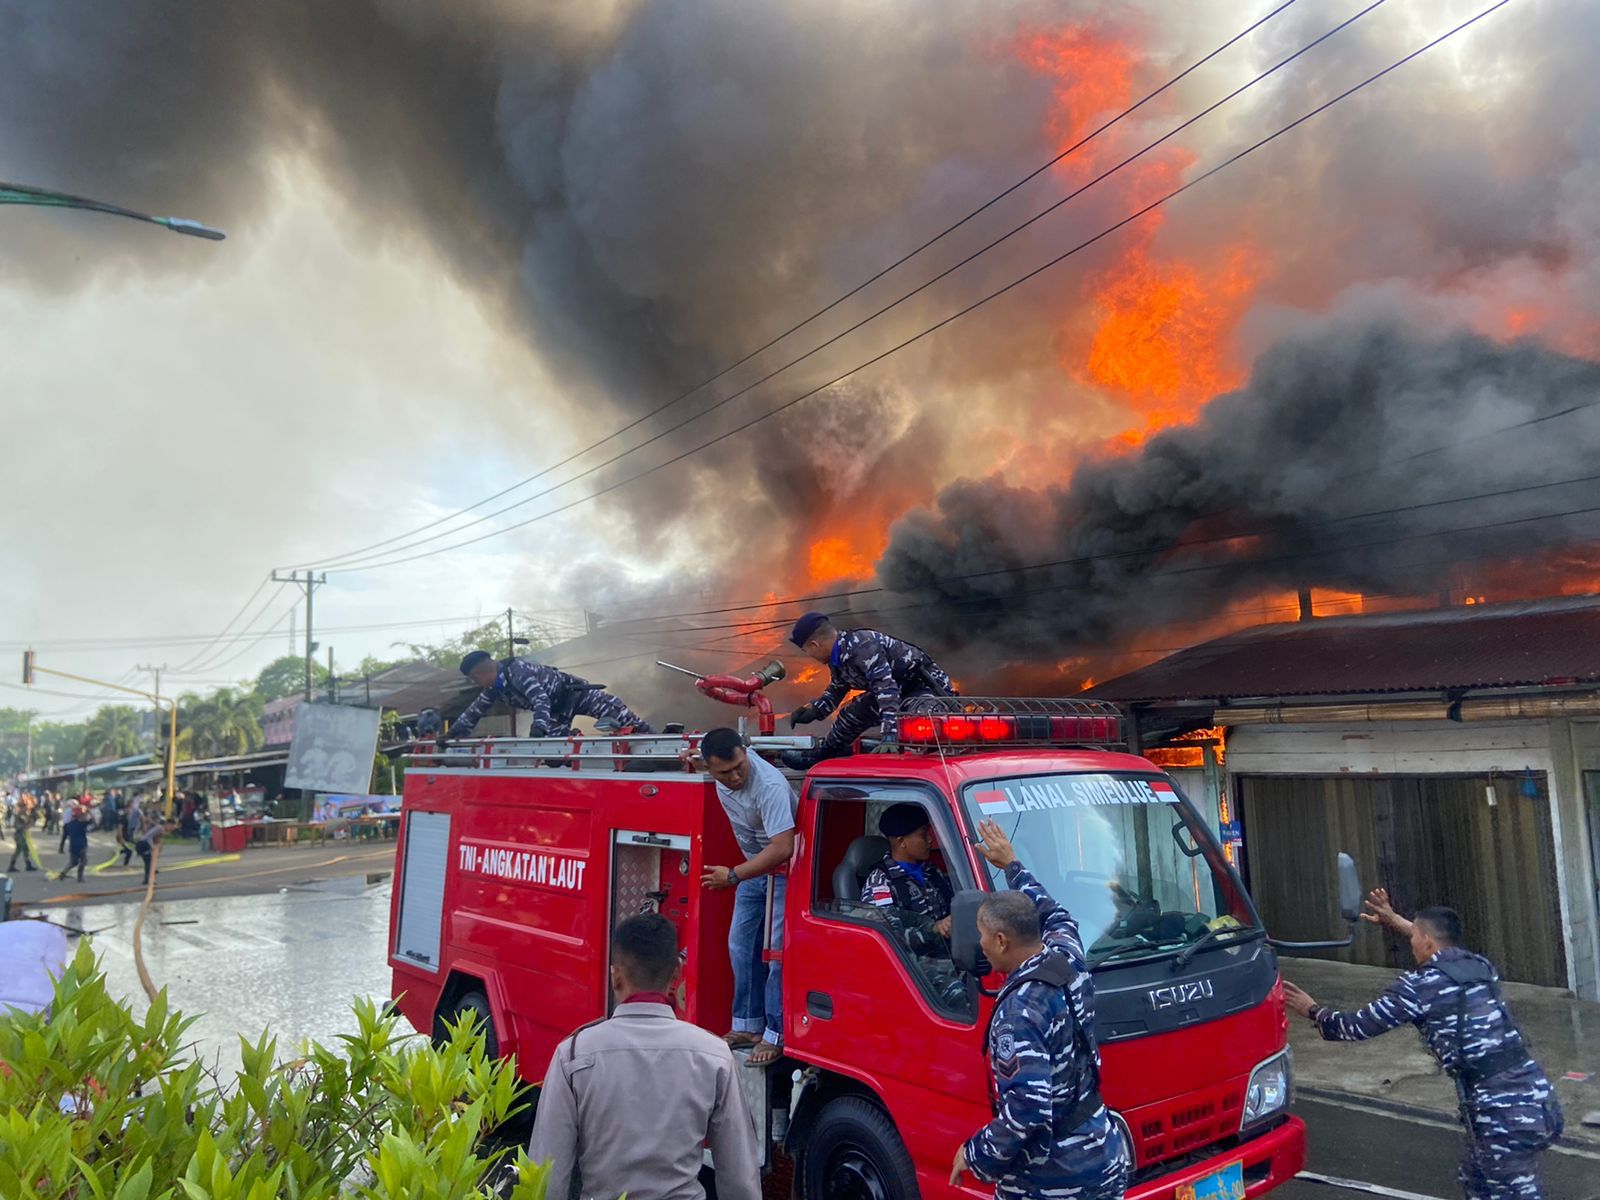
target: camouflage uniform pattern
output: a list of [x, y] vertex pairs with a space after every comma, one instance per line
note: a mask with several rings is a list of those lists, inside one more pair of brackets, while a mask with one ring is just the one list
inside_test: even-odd
[[881, 724], [887, 730], [893, 730], [903, 698], [925, 694], [948, 694], [952, 691], [950, 677], [925, 651], [915, 645], [875, 630], [862, 629], [840, 632], [831, 660], [831, 682], [821, 696], [809, 705], [819, 719], [832, 713], [852, 690], [865, 693], [843, 707], [820, 747], [827, 752], [847, 748], [867, 730]]
[[861, 894], [862, 903], [890, 910], [891, 921], [902, 931], [913, 952], [926, 956], [949, 956], [949, 941], [934, 928], [935, 923], [950, 915], [953, 887], [944, 870], [929, 861], [923, 867], [926, 884], [919, 884], [915, 878], [901, 863], [887, 856], [865, 876]]
[[494, 685], [484, 689], [452, 725], [449, 732], [452, 738], [466, 738], [497, 701], [532, 713], [531, 736], [565, 736], [571, 733], [571, 723], [574, 716], [585, 715], [600, 720], [609, 719], [640, 732], [651, 732], [651, 727], [618, 698], [605, 691], [594, 688], [586, 681], [555, 668], [520, 658], [503, 660]]
[[[1563, 1120], [1550, 1083], [1540, 1066], [1524, 1051], [1522, 1063], [1473, 1085], [1459, 1079], [1461, 1066], [1523, 1045], [1521, 1036], [1498, 994], [1497, 976], [1487, 961], [1458, 948], [1446, 948], [1418, 968], [1399, 976], [1378, 999], [1360, 1010], [1348, 1013], [1321, 1008], [1314, 1015], [1323, 1039], [1345, 1041], [1365, 1040], [1407, 1024], [1415, 1025], [1429, 1050], [1456, 1080], [1469, 1142], [1458, 1174], [1465, 1195], [1471, 1200], [1539, 1200], [1542, 1196], [1535, 1156], [1559, 1136]], [[1456, 983], [1443, 968], [1465, 960], [1481, 964], [1489, 978], [1485, 982]]]
[[[1050, 955], [1065, 955], [1076, 973], [1068, 989], [1028, 981], [1000, 999], [991, 1025], [988, 1046], [997, 1099], [997, 1117], [965, 1143], [969, 1168], [979, 1179], [996, 1183], [996, 1200], [1121, 1200], [1133, 1165], [1126, 1138], [1102, 1105], [1079, 1127], [1056, 1134], [1056, 1123], [1095, 1091], [1098, 1084], [1099, 1051], [1093, 1035], [1094, 989], [1076, 920], [1055, 902], [1022, 864], [1013, 862], [1006, 870], [1009, 885], [1034, 901], [1043, 926], [1043, 950], [1017, 969], [1024, 973]], [[1074, 1037], [1074, 1024], [1086, 1034], [1087, 1055]]]

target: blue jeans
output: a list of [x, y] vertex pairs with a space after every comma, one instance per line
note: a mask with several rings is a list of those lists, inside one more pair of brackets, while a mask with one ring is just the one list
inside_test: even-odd
[[772, 880], [774, 891], [772, 930], [772, 949], [781, 949], [786, 881], [785, 876], [762, 876], [741, 881], [737, 886], [729, 939], [729, 949], [734, 979], [733, 1028], [736, 1032], [762, 1033], [765, 1041], [781, 1046], [782, 1036], [781, 1001], [781, 963], [767, 964], [762, 958], [766, 915], [767, 880]]

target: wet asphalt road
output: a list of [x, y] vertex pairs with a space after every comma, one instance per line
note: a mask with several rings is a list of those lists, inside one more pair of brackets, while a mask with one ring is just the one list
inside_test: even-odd
[[[387, 878], [368, 884], [365, 874], [282, 886], [265, 894], [156, 901], [143, 932], [146, 965], [157, 987], [167, 987], [171, 1006], [199, 1019], [190, 1033], [202, 1055], [237, 1065], [237, 1034], [255, 1037], [266, 1028], [280, 1037], [280, 1055], [307, 1038], [325, 1041], [357, 1027], [350, 1003], [357, 995], [388, 999], [390, 978], [385, 952], [391, 888]], [[145, 1002], [132, 957], [131, 936], [139, 906], [134, 903], [53, 906], [41, 911], [50, 921], [88, 931], [114, 991], [133, 1000], [141, 1013]]]
[[[1338, 1187], [1301, 1177], [1273, 1193], [1274, 1200], [1357, 1200], [1360, 1196], [1408, 1194], [1403, 1200], [1422, 1197], [1452, 1200], [1460, 1195], [1455, 1172], [1463, 1144], [1458, 1125], [1391, 1113], [1360, 1102], [1300, 1096], [1295, 1109], [1308, 1125], [1308, 1173], [1360, 1182], [1366, 1187]], [[1585, 1146], [1561, 1146], [1542, 1155], [1546, 1200], [1593, 1200], [1600, 1197], [1600, 1146], [1588, 1142]]]
[[[237, 1063], [237, 1033], [253, 1036], [270, 1026], [280, 1037], [280, 1055], [309, 1037], [325, 1041], [356, 1026], [349, 1004], [355, 995], [387, 999], [390, 981], [385, 956], [391, 883], [354, 875], [318, 881], [305, 879], [262, 894], [164, 900], [155, 905], [145, 931], [147, 965], [158, 986], [167, 986], [174, 1006], [200, 1018], [191, 1032], [201, 1053], [225, 1066]], [[1392, 1200], [1450, 1200], [1460, 1194], [1454, 1178], [1461, 1137], [1454, 1124], [1387, 1111], [1359, 1101], [1301, 1095], [1295, 1107], [1309, 1129], [1308, 1173], [1360, 1184], [1341, 1187], [1304, 1176], [1273, 1193], [1282, 1200], [1354, 1200], [1362, 1196], [1385, 1196]], [[51, 905], [44, 913], [53, 921], [89, 931], [114, 989], [144, 1005], [130, 950], [137, 904]], [[1600, 1200], [1600, 1145], [1565, 1147], [1544, 1155], [1547, 1200]]]

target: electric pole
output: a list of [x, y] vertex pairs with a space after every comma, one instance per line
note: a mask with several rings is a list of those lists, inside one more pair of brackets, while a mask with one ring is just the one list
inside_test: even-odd
[[516, 652], [515, 647], [516, 641], [513, 628], [513, 609], [508, 607], [506, 614], [506, 639], [507, 659], [515, 657]]
[[314, 655], [317, 645], [313, 638], [313, 595], [315, 588], [327, 582], [325, 573], [315, 576], [308, 568], [303, 575], [295, 570], [286, 577], [274, 570], [271, 579], [277, 582], [291, 582], [302, 588], [305, 594], [305, 670], [304, 699], [309, 703], [312, 698], [314, 673]]
[[[141, 665], [135, 669], [141, 671], [149, 671], [153, 677], [153, 685], [152, 692], [156, 700], [157, 719], [159, 718], [161, 701], [160, 682], [161, 673], [167, 669], [167, 664], [162, 664], [161, 666]], [[159, 721], [151, 744], [159, 745], [160, 741], [159, 726]], [[168, 748], [168, 754], [175, 754], [175, 748]]]
[[160, 689], [160, 677], [162, 672], [167, 669], [166, 663], [160, 666], [144, 665], [139, 665], [136, 669], [140, 671], [147, 671], [153, 674], [153, 694], [159, 698], [161, 694]]

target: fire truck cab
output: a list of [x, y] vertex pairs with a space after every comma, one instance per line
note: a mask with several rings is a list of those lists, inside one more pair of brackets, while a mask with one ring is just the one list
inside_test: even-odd
[[[1176, 784], [1146, 759], [1110, 748], [1122, 740], [1117, 710], [1090, 702], [927, 699], [901, 716], [899, 751], [829, 759], [800, 777], [795, 852], [788, 869], [782, 945], [767, 956], [782, 963], [784, 1056], [772, 1068], [743, 1071], [762, 1146], [793, 1155], [797, 1196], [886, 1200], [988, 1195], [969, 1175], [955, 1188], [947, 1178], [956, 1147], [992, 1117], [984, 1038], [999, 976], [980, 981], [893, 911], [862, 902], [862, 878], [888, 851], [876, 823], [888, 805], [910, 801], [925, 808], [958, 898], [955, 955], [968, 957], [976, 898], [1004, 882], [974, 849], [980, 818], [1000, 820], [1022, 860], [1078, 921], [1095, 981], [1103, 1095], [1135, 1147], [1132, 1200], [1264, 1194], [1302, 1169], [1305, 1127], [1289, 1111], [1292, 1075], [1278, 962], [1249, 896], [1212, 833]], [[484, 1020], [494, 1052], [514, 1057], [521, 1077], [537, 1085], [560, 1039], [609, 1011], [608, 932], [626, 915], [657, 910], [678, 927], [684, 967], [676, 998], [681, 1017], [720, 1035], [730, 1027], [732, 979], [726, 942], [734, 895], [700, 887], [702, 867], [742, 861], [710, 778], [690, 772], [622, 770], [652, 756], [672, 760], [698, 740], [693, 735], [581, 739], [489, 739], [411, 761], [406, 778], [389, 944], [396, 1007], [422, 1032], [471, 1010]], [[750, 752], [772, 751], [810, 739], [755, 738]], [[1340, 895], [1347, 919], [1357, 901], [1350, 879]]]

